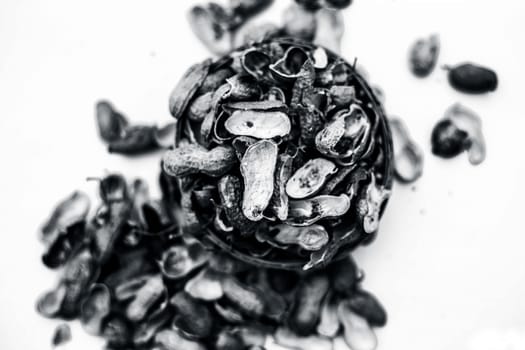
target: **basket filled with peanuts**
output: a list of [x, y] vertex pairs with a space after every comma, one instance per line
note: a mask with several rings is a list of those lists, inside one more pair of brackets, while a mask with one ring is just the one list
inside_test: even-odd
[[[160, 198], [152, 198], [147, 182], [114, 172], [96, 178], [100, 201], [93, 213], [90, 196], [78, 190], [60, 201], [40, 231], [46, 249], [41, 261], [51, 269], [64, 268], [56, 286], [37, 299], [37, 312], [46, 317], [67, 320], [78, 319], [86, 332], [105, 338], [107, 350], [153, 349], [158, 350], [271, 350], [279, 346], [292, 349], [331, 349], [374, 350], [378, 343], [374, 329], [386, 325], [388, 314], [375, 296], [363, 288], [364, 273], [350, 255], [353, 250], [374, 240], [392, 189], [394, 173], [392, 137], [378, 91], [371, 88], [361, 71], [338, 54], [342, 30], [341, 10], [352, 1], [324, 0], [298, 0], [285, 11], [283, 27], [267, 24], [253, 26], [246, 21], [268, 7], [272, 1], [236, 0], [225, 6], [213, 3], [191, 7], [188, 17], [195, 35], [217, 58], [200, 61], [186, 70], [169, 97], [169, 111], [174, 120], [162, 127], [134, 125], [107, 100], [96, 104], [96, 118], [100, 136], [108, 145], [108, 152], [129, 155], [162, 151], [159, 174]], [[72, 338], [65, 322], [57, 327], [52, 344], [57, 347]]]
[[174, 90], [170, 102], [170, 109], [177, 122], [176, 147], [165, 154], [162, 167], [166, 173], [177, 178], [180, 190], [181, 221], [186, 230], [230, 253], [241, 260], [270, 268], [309, 269], [326, 265], [333, 259], [341, 257], [359, 244], [370, 241], [377, 232], [381, 215], [391, 191], [393, 172], [391, 135], [381, 105], [359, 73], [341, 58], [325, 48], [289, 38], [279, 38], [243, 47], [214, 62], [207, 60], [190, 68]]

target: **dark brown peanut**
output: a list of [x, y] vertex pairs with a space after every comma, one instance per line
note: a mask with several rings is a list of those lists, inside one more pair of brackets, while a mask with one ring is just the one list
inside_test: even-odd
[[457, 90], [465, 93], [476, 94], [480, 94], [495, 91], [498, 85], [498, 78], [496, 72], [488, 68], [471, 63], [464, 63], [453, 67], [447, 67], [448, 71], [448, 79], [451, 86]]

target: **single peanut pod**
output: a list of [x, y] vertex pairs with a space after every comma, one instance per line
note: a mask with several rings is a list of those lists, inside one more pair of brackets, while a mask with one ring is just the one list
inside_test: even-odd
[[139, 290], [147, 281], [153, 277], [153, 275], [147, 274], [135, 276], [130, 276], [126, 279], [115, 285], [113, 292], [115, 299], [119, 301], [119, 302], [128, 301], [135, 297]]
[[55, 328], [52, 340], [52, 344], [54, 349], [57, 348], [61, 348], [72, 339], [70, 326], [66, 323], [61, 323]]
[[322, 8], [315, 13], [315, 17], [317, 25], [316, 31], [313, 40], [314, 44], [324, 47], [336, 53], [340, 53], [341, 49], [341, 42], [344, 31], [344, 20], [341, 11], [336, 11], [326, 8]]
[[349, 295], [348, 302], [349, 308], [357, 314], [366, 319], [368, 323], [372, 326], [378, 327], [382, 327], [386, 324], [387, 320], [387, 314], [384, 308], [374, 295], [370, 293], [363, 290], [358, 290], [353, 293]]
[[359, 159], [363, 156], [369, 147], [371, 142], [372, 132], [372, 124], [369, 118], [363, 109], [357, 104], [353, 104], [346, 110], [342, 110], [336, 113], [330, 122], [316, 135], [315, 142], [317, 149], [323, 154], [329, 157], [340, 159], [350, 159], [347, 165], [349, 166], [357, 163]]
[[222, 280], [222, 285], [224, 294], [229, 301], [245, 313], [251, 315], [258, 317], [264, 315], [265, 308], [263, 296], [255, 289], [241, 283], [236, 279], [232, 277], [227, 277]]
[[179, 119], [184, 112], [189, 102], [192, 98], [196, 91], [200, 88], [208, 74], [212, 61], [210, 58], [200, 63], [196, 64], [190, 67], [184, 74], [175, 87], [170, 96], [169, 103], [169, 108], [170, 112], [175, 119]]
[[269, 66], [271, 73], [278, 79], [284, 82], [292, 82], [299, 77], [299, 74], [304, 63], [310, 59], [307, 54], [301, 47], [292, 46], [285, 52], [283, 57], [274, 63]]
[[165, 292], [165, 287], [161, 275], [157, 275], [150, 278], [138, 291], [134, 299], [128, 306], [126, 310], [126, 316], [132, 321], [139, 321], [143, 319], [146, 315], [150, 309], [159, 299]]
[[299, 38], [304, 40], [311, 41], [315, 35], [316, 27], [316, 20], [314, 12], [309, 11], [295, 3], [293, 3], [285, 9], [283, 17], [284, 28], [285, 34], [291, 37]]
[[390, 190], [385, 189], [384, 187], [377, 184], [374, 173], [372, 173], [370, 182], [364, 190], [357, 204], [357, 208], [358, 214], [361, 219], [364, 231], [367, 233], [372, 233], [378, 230], [379, 224], [379, 215], [383, 202], [390, 196]]
[[328, 233], [324, 227], [320, 225], [312, 225], [304, 227], [297, 227], [284, 224], [280, 224], [272, 228], [279, 231], [273, 238], [277, 243], [285, 245], [298, 245], [305, 250], [314, 251], [321, 249], [328, 241], [329, 239]]
[[291, 124], [289, 118], [284, 112], [276, 111], [239, 110], [235, 110], [225, 122], [224, 126], [232, 135], [254, 137], [260, 139], [268, 139], [289, 134], [291, 128]]
[[235, 305], [230, 305], [230, 303], [225, 303], [221, 301], [223, 300], [218, 300], [213, 304], [214, 308], [218, 315], [222, 316], [222, 319], [229, 323], [234, 324], [242, 324], [246, 321], [245, 318], [238, 309], [233, 306]]
[[196, 122], [202, 122], [208, 113], [210, 112], [213, 94], [211, 91], [196, 97], [189, 105], [187, 114], [189, 119]]
[[204, 269], [198, 274], [194, 277], [186, 282], [184, 289], [189, 295], [196, 299], [208, 301], [212, 301], [220, 299], [223, 295], [223, 291], [222, 286], [220, 280], [221, 276], [217, 273], [213, 271], [208, 269]]
[[353, 293], [356, 286], [359, 281], [358, 276], [358, 268], [354, 260], [350, 255], [344, 259], [334, 262], [328, 267], [328, 273], [329, 271], [331, 285], [334, 291], [339, 294], [344, 295], [350, 295]]
[[36, 309], [39, 314], [45, 317], [50, 318], [57, 316], [60, 312], [62, 304], [64, 300], [66, 293], [66, 287], [62, 282], [54, 289], [45, 293], [37, 299]]
[[222, 329], [219, 333], [216, 340], [214, 345], [216, 350], [244, 350], [246, 347], [244, 343], [241, 338], [227, 329]]
[[62, 231], [63, 232], [70, 226], [76, 223], [84, 220], [88, 213], [90, 206], [90, 200], [86, 193], [75, 191], [69, 196], [58, 203], [50, 217], [43, 226], [41, 232], [41, 237], [42, 241], [49, 245], [55, 241]]
[[321, 303], [327, 292], [329, 287], [329, 283], [328, 279], [325, 275], [315, 274], [306, 277], [301, 283], [296, 293], [295, 305], [290, 316], [289, 323], [290, 328], [299, 335], [305, 336], [311, 334], [315, 329], [319, 320]]
[[209, 255], [208, 253], [200, 243], [195, 242], [187, 245], [180, 245], [172, 246], [163, 253], [161, 262], [160, 264], [161, 270], [164, 276], [170, 279], [178, 279], [187, 276], [188, 274], [206, 263]]
[[473, 111], [459, 103], [455, 103], [445, 112], [445, 119], [449, 119], [461, 130], [467, 133], [469, 142], [467, 149], [469, 162], [473, 165], [477, 165], [483, 162], [486, 156], [486, 146], [484, 136], [482, 130], [482, 122], [480, 117]]
[[242, 207], [244, 215], [249, 219], [253, 221], [260, 221], [263, 217], [263, 212], [268, 205], [273, 193], [274, 185], [274, 175], [277, 159], [278, 147], [276, 143], [270, 140], [261, 140], [250, 146], [246, 151], [241, 162], [240, 170], [244, 180], [244, 190]]
[[241, 55], [240, 60], [241, 65], [245, 72], [246, 72], [256, 79], [261, 81], [266, 78], [269, 72], [269, 66], [271, 63], [271, 59], [269, 55], [261, 50], [257, 49], [249, 49], [244, 51]]
[[423, 169], [423, 153], [419, 146], [411, 139], [406, 126], [400, 118], [389, 118], [389, 124], [392, 134], [394, 150], [394, 157], [395, 175], [398, 180], [404, 183], [411, 183], [417, 180], [422, 175]]
[[309, 199], [295, 200], [290, 201], [288, 217], [286, 223], [293, 226], [309, 226], [324, 218], [338, 217], [344, 214], [349, 210], [351, 202], [349, 196], [342, 194], [338, 196], [328, 195], [321, 195]]
[[333, 345], [331, 340], [317, 335], [304, 336], [300, 336], [294, 333], [288, 329], [282, 327], [278, 328], [274, 335], [274, 338], [277, 344], [287, 347], [295, 349], [308, 350], [333, 350]]
[[310, 160], [295, 172], [288, 181], [286, 185], [286, 192], [291, 198], [298, 199], [309, 197], [319, 191], [329, 177], [337, 171], [337, 168], [335, 164], [329, 160], [322, 158], [316, 158]]
[[251, 345], [264, 346], [266, 338], [266, 332], [258, 326], [254, 325], [255, 326], [238, 326], [232, 329], [231, 332], [241, 338], [246, 345]]
[[421, 78], [428, 76], [433, 71], [438, 59], [440, 48], [440, 42], [438, 34], [433, 34], [426, 38], [421, 38], [414, 42], [414, 43], [410, 49], [409, 62], [409, 68], [414, 75]]
[[80, 317], [80, 321], [84, 329], [88, 333], [92, 335], [96, 335], [100, 333], [103, 318], [107, 316], [111, 310], [111, 297], [109, 288], [103, 284], [95, 284], [91, 287], [87, 296], [82, 303]]
[[172, 176], [184, 176], [201, 173], [215, 177], [221, 176], [230, 170], [237, 161], [234, 149], [229, 146], [218, 146], [210, 150], [206, 149], [200, 145], [190, 144], [191, 145], [181, 146], [166, 152], [163, 158], [163, 165], [165, 172]]
[[166, 329], [157, 333], [155, 337], [154, 342], [162, 347], [163, 350], [208, 350], [202, 343], [184, 338], [175, 330]]
[[133, 338], [133, 343], [137, 345], [145, 345], [150, 342], [157, 333], [172, 320], [173, 316], [169, 310], [165, 309], [165, 312], [155, 313], [148, 317], [145, 321], [138, 325], [134, 333]]
[[90, 284], [97, 278], [99, 271], [98, 261], [93, 256], [93, 255], [89, 249], [85, 248], [77, 252], [68, 262], [64, 270], [61, 283], [66, 286], [66, 292], [62, 302], [60, 315], [66, 318], [77, 317], [80, 310], [80, 302]]
[[266, 316], [265, 317], [280, 321], [286, 312], [287, 306], [286, 302], [282, 296], [276, 293], [270, 291], [266, 292], [264, 290], [264, 286], [249, 286], [240, 282], [231, 276], [222, 280], [224, 293], [226, 297], [230, 302], [238, 307], [243, 313], [256, 317]]
[[351, 309], [348, 300], [342, 300], [338, 306], [337, 313], [343, 327], [344, 331], [343, 335], [346, 343], [353, 350], [375, 350], [377, 347], [377, 337], [372, 329], [364, 318], [354, 313]]
[[169, 300], [176, 310], [175, 317], [173, 321], [173, 327], [182, 332], [189, 337], [199, 339], [208, 337], [212, 332], [214, 320], [209, 308], [208, 305], [193, 298], [187, 293], [183, 291], [179, 291]]
[[102, 139], [107, 142], [111, 142], [116, 140], [122, 137], [125, 130], [128, 126], [129, 122], [126, 117], [114, 109], [113, 105], [108, 101], [102, 100], [97, 102], [96, 107], [96, 117], [99, 134]]
[[498, 85], [498, 77], [495, 71], [489, 68], [472, 63], [463, 63], [452, 67], [444, 66], [448, 71], [448, 81], [453, 88], [461, 92], [472, 94], [481, 94], [490, 92], [496, 90]]
[[338, 317], [337, 312], [338, 303], [336, 298], [329, 292], [324, 299], [321, 308], [320, 320], [317, 326], [317, 333], [330, 338], [334, 338], [337, 334], [340, 328], [340, 322]]
[[225, 67], [217, 70], [213, 72], [209, 72], [201, 86], [197, 92], [197, 95], [201, 95], [209, 92], [213, 92], [212, 93], [225, 83], [226, 79], [227, 79], [235, 74], [229, 67]]

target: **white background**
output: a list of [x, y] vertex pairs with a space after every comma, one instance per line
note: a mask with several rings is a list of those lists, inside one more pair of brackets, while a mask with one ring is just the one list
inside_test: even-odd
[[[375, 292], [390, 313], [387, 327], [378, 331], [380, 350], [421, 349], [512, 350], [525, 349], [525, 263], [524, 194], [525, 164], [524, 63], [525, 5], [523, 1], [439, 0], [358, 0], [345, 14], [347, 29], [343, 44], [343, 55], [351, 61], [356, 55], [370, 73], [372, 82], [384, 87], [387, 111], [405, 119], [416, 141], [422, 145], [426, 155], [424, 177], [413, 186], [397, 186], [382, 224], [382, 232], [374, 244], [357, 252], [357, 260], [366, 272], [365, 288]], [[57, 200], [78, 188], [95, 193], [95, 183], [86, 183], [85, 177], [102, 175], [107, 170], [120, 171], [155, 182], [160, 155], [131, 159], [107, 154], [95, 131], [94, 104], [98, 98], [108, 98], [134, 121], [161, 123], [171, 120], [167, 108], [168, 94], [188, 65], [209, 55], [190, 31], [184, 14], [193, 1], [141, 1], [1, 0], [0, 5], [0, 175], [0, 349], [50, 349], [50, 337], [56, 323], [39, 317], [33, 310], [38, 294], [55, 284], [55, 275], [40, 265], [42, 248], [36, 238], [39, 226]], [[486, 96], [465, 96], [450, 89], [443, 70], [438, 69], [427, 79], [412, 78], [407, 69], [407, 48], [416, 38], [437, 32], [443, 41], [439, 65], [471, 60], [493, 67], [501, 77], [498, 91]], [[459, 100], [482, 115], [489, 154], [484, 164], [473, 168], [464, 155], [448, 161], [431, 156], [429, 140], [430, 131], [447, 106]], [[100, 349], [99, 340], [89, 337], [75, 324], [71, 349]], [[264, 16], [278, 23], [287, 1], [281, 0]]]

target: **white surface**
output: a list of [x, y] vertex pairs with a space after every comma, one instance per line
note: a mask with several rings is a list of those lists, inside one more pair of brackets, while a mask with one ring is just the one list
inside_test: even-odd
[[[525, 172], [523, 107], [525, 8], [524, 1], [436, 0], [359, 0], [345, 13], [347, 27], [342, 54], [351, 61], [357, 55], [372, 77], [386, 92], [388, 112], [405, 118], [415, 139], [424, 147], [426, 160], [423, 178], [414, 186], [397, 186], [382, 224], [382, 233], [372, 246], [359, 250], [356, 257], [366, 272], [365, 287], [377, 294], [389, 312], [389, 324], [379, 331], [379, 350], [422, 349], [510, 350], [525, 349], [525, 230], [522, 223]], [[98, 176], [108, 169], [156, 181], [159, 156], [131, 159], [108, 154], [96, 134], [93, 109], [96, 99], [108, 98], [134, 121], [162, 122], [171, 120], [167, 108], [168, 94], [188, 65], [207, 56], [207, 52], [194, 38], [185, 19], [185, 11], [192, 1], [72, 1], [3, 0], [0, 4], [0, 149], [2, 163], [0, 201], [1, 232], [0, 245], [0, 349], [47, 349], [55, 323], [39, 317], [34, 311], [36, 296], [55, 283], [55, 274], [40, 266], [41, 247], [36, 239], [37, 229], [56, 201], [78, 187], [94, 194], [95, 184], [85, 182], [86, 176]], [[438, 31], [443, 45], [439, 64], [471, 60], [493, 67], [501, 76], [498, 92], [480, 97], [462, 95], [448, 88], [444, 72], [438, 69], [428, 79], [418, 80], [408, 73], [406, 59], [407, 49], [414, 39]], [[448, 162], [430, 155], [429, 134], [434, 123], [452, 102], [461, 101], [482, 115], [488, 147], [487, 161], [475, 168], [462, 156]], [[74, 326], [72, 349], [98, 349], [101, 343]], [[289, 3], [282, 0], [264, 17], [280, 20], [281, 9]]]

